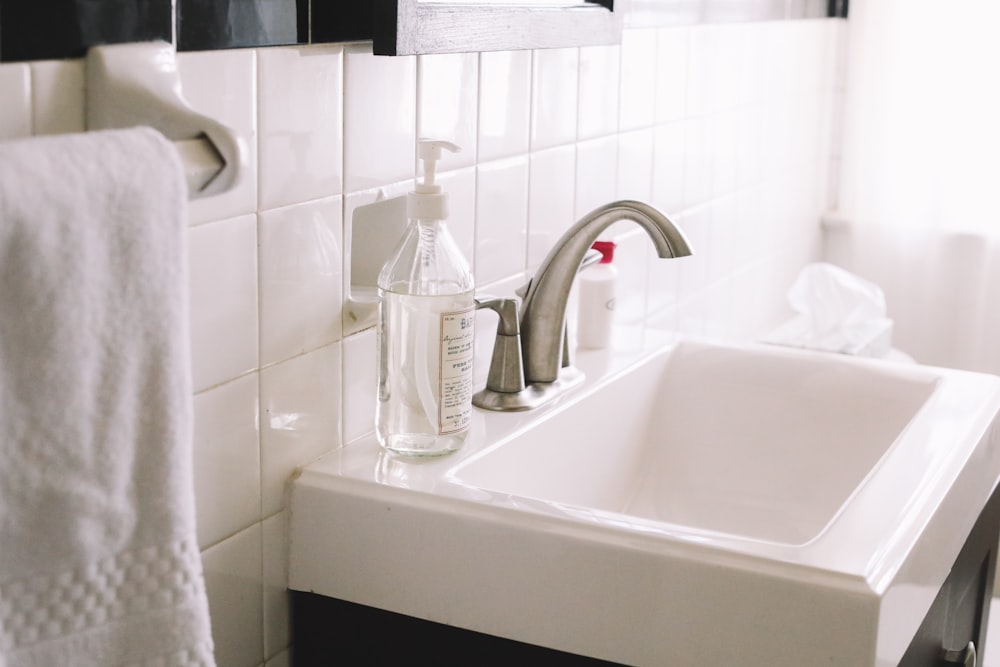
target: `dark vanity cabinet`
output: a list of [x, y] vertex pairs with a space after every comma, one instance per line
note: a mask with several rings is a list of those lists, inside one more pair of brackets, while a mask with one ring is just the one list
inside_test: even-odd
[[977, 521], [953, 567], [903, 658], [899, 667], [950, 667], [956, 665], [967, 667], [982, 667], [990, 606], [993, 591], [998, 542], [1000, 535], [1000, 493], [995, 491]]
[[349, 665], [353, 667], [368, 667], [432, 665], [436, 667], [510, 667], [520, 665], [537, 665], [547, 667], [615, 667], [615, 663], [580, 656], [449, 626], [310, 593], [292, 591], [292, 666], [297, 667], [328, 667], [332, 665]]

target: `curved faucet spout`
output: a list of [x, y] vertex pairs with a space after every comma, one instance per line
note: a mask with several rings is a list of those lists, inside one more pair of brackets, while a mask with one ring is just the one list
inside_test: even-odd
[[532, 280], [524, 299], [521, 311], [521, 332], [525, 381], [530, 384], [556, 382], [562, 365], [566, 308], [571, 287], [584, 256], [603, 231], [612, 224], [621, 220], [633, 220], [648, 233], [660, 258], [667, 258], [687, 256], [692, 252], [682, 232], [663, 214], [653, 207], [638, 201], [616, 201], [600, 207], [585, 216], [566, 232], [550, 251]]

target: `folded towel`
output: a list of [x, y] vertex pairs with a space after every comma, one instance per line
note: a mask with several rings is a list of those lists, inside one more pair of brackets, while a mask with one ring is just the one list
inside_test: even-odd
[[172, 145], [151, 129], [137, 128], [0, 142], [0, 664], [7, 666], [214, 665], [213, 651], [201, 563], [195, 532], [191, 439], [192, 401], [190, 376], [184, 214], [186, 194], [182, 169]]

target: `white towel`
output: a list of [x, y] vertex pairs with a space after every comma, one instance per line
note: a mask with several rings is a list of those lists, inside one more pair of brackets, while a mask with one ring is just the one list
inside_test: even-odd
[[192, 400], [190, 380], [184, 214], [186, 193], [182, 168], [173, 147], [154, 130], [139, 128], [0, 142], [0, 663], [7, 667], [143, 665], [214, 665], [213, 650], [200, 556], [195, 534], [191, 440]]

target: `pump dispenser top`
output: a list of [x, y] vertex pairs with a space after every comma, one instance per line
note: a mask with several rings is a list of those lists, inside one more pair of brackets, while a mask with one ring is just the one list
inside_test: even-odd
[[423, 182], [418, 176], [414, 191], [407, 194], [407, 217], [416, 220], [446, 220], [449, 214], [447, 193], [442, 192], [441, 186], [435, 182], [437, 165], [442, 155], [442, 150], [447, 150], [451, 152], [460, 152], [460, 147], [451, 142], [441, 140], [419, 139], [417, 145], [417, 157], [423, 164]]

